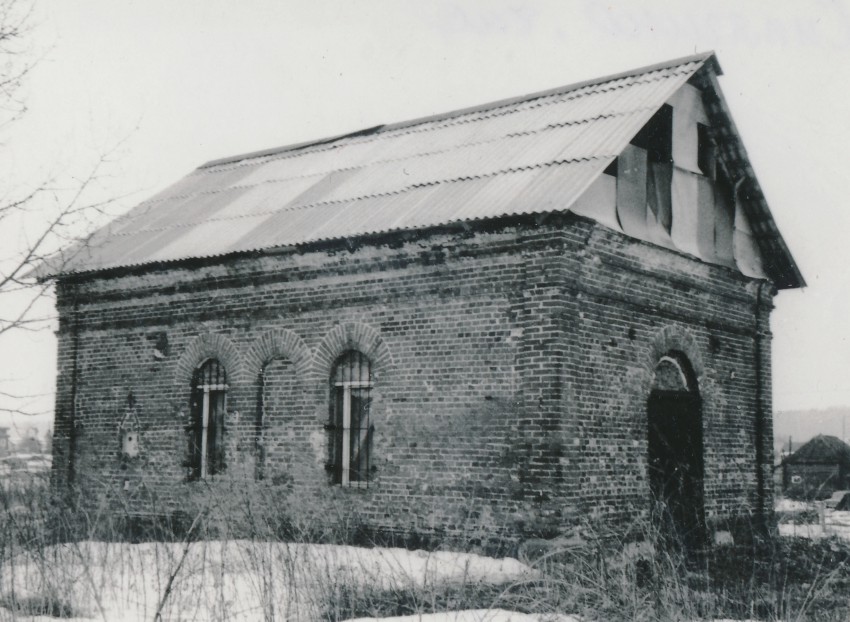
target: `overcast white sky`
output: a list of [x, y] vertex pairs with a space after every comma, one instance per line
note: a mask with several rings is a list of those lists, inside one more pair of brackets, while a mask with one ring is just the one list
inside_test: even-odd
[[[163, 0], [42, 1], [37, 5], [32, 40], [33, 54], [41, 57], [25, 88], [29, 112], [2, 145], [6, 176], [25, 184], [50, 172], [82, 173], [105, 151], [120, 143], [99, 189], [103, 196], [124, 196], [115, 211], [125, 210], [210, 159], [307, 140], [549, 88], [711, 49], [716, 51], [725, 73], [720, 82], [779, 226], [810, 285], [804, 292], [781, 292], [773, 318], [775, 409], [850, 405], [850, 323], [845, 316], [850, 306], [850, 229], [844, 168], [850, 143], [850, 2], [823, 0], [725, 1], [451, 1], [243, 2]], [[16, 377], [22, 393], [51, 394], [55, 377], [55, 343], [50, 333], [12, 337], [0, 343], [0, 378]]]

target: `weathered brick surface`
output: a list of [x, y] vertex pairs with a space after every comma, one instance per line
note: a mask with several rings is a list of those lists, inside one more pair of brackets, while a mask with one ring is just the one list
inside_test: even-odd
[[[161, 507], [177, 507], [190, 496], [208, 494], [203, 482], [187, 483], [189, 397], [193, 370], [208, 357], [218, 358], [228, 371], [227, 477], [261, 480], [272, 492], [293, 499], [332, 498], [361, 514], [372, 526], [405, 530], [482, 531], [547, 536], [587, 518], [622, 526], [649, 511], [646, 407], [656, 362], [671, 349], [685, 353], [695, 370], [703, 403], [706, 513], [713, 524], [751, 514], [759, 507], [755, 442], [760, 433], [766, 457], [771, 446], [769, 315], [773, 290], [730, 270], [633, 240], [581, 218], [570, 216], [541, 223], [510, 222], [469, 232], [436, 231], [405, 239], [385, 239], [353, 248], [331, 247], [65, 280], [59, 284], [59, 383], [54, 444], [56, 482], [70, 478], [90, 489], [111, 482], [129, 506], [155, 495]], [[328, 456], [329, 375], [335, 359], [350, 348], [360, 350], [373, 361], [374, 472], [368, 489], [334, 490], [325, 467]], [[132, 391], [142, 432], [140, 457], [121, 458], [119, 430]], [[764, 423], [758, 431], [756, 373], [761, 376]], [[772, 494], [768, 463], [762, 469], [766, 494]], [[761, 365], [757, 365], [756, 333], [762, 334]]]

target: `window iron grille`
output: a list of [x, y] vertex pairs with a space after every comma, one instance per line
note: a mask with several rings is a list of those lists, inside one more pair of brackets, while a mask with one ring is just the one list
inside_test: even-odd
[[332, 434], [330, 467], [333, 473], [333, 482], [342, 486], [361, 487], [367, 486], [369, 481], [372, 438], [374, 429], [370, 419], [372, 379], [371, 363], [367, 357], [358, 351], [349, 351], [338, 359], [331, 377], [331, 415], [328, 428]]
[[196, 370], [193, 382], [191, 451], [191, 469], [190, 478], [195, 479], [202, 479], [220, 472], [224, 470], [224, 439], [226, 404], [226, 396], [228, 388], [226, 370], [217, 359], [208, 359]]

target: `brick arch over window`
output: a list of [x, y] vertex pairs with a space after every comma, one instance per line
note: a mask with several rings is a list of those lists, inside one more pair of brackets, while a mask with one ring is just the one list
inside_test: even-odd
[[195, 370], [203, 361], [209, 358], [217, 359], [224, 367], [233, 384], [243, 381], [244, 370], [241, 357], [237, 348], [233, 342], [224, 335], [210, 333], [206, 333], [193, 338], [185, 348], [178, 362], [174, 380], [180, 389], [189, 390]]
[[275, 358], [285, 358], [292, 362], [299, 377], [304, 378], [308, 376], [311, 366], [312, 357], [309, 349], [295, 332], [286, 329], [270, 331], [264, 334], [252, 344], [245, 357], [245, 369], [250, 379], [256, 379], [265, 365]]
[[378, 383], [382, 375], [392, 369], [392, 357], [389, 349], [379, 331], [367, 325], [358, 323], [339, 324], [327, 334], [317, 348], [314, 357], [313, 371], [316, 376], [321, 379], [324, 387], [334, 364], [340, 356], [347, 351], [354, 350], [359, 351], [369, 359], [372, 365], [372, 375]]

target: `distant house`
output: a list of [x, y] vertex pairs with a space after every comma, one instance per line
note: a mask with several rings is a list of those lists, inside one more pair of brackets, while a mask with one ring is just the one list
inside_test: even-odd
[[9, 454], [11, 450], [11, 445], [8, 428], [4, 427], [0, 427], [0, 457], [5, 456]]
[[15, 448], [17, 453], [24, 454], [39, 454], [43, 451], [41, 442], [37, 437], [31, 434], [20, 439]]
[[850, 489], [850, 446], [837, 437], [819, 434], [782, 461], [782, 475], [783, 489], [787, 495], [820, 498], [826, 498], [835, 490]]
[[106, 481], [124, 508], [170, 508], [255, 487], [286, 511], [313, 511], [318, 522], [327, 518], [318, 502], [337, 503], [377, 530], [537, 536], [562, 532], [587, 520], [624, 529], [666, 507], [677, 528], [700, 537], [773, 510], [770, 312], [777, 290], [802, 287], [802, 277], [776, 226], [718, 84], [719, 66], [713, 54], [702, 54], [595, 80], [431, 117], [208, 163], [40, 269], [38, 276], [57, 280], [59, 368], [52, 482], [80, 488], [93, 503]]

